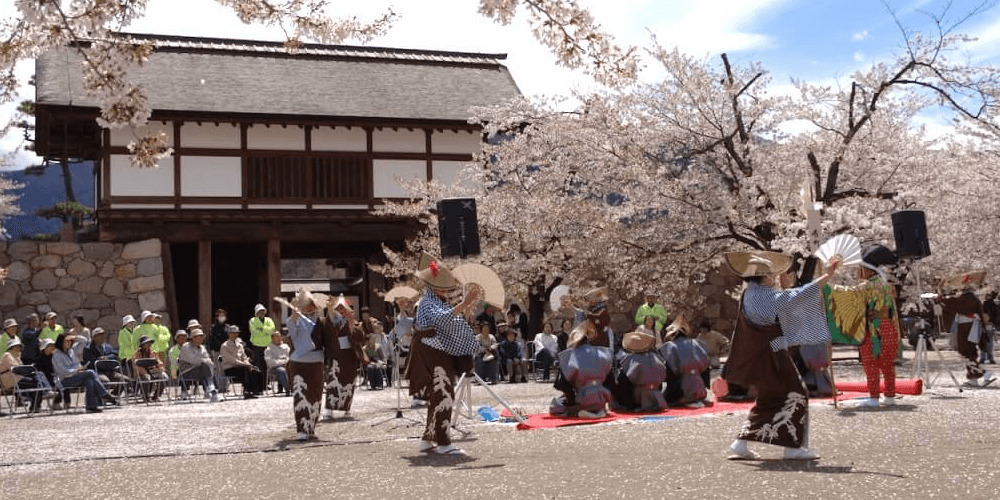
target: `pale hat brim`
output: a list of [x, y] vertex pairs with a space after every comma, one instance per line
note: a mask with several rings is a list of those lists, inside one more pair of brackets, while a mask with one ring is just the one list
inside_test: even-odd
[[656, 339], [654, 336], [644, 332], [632, 331], [623, 335], [622, 346], [625, 350], [632, 352], [639, 353], [648, 351], [654, 348], [656, 344]]
[[745, 278], [750, 277], [758, 277], [778, 275], [788, 270], [792, 264], [791, 256], [778, 252], [766, 251], [752, 251], [750, 252], [729, 252], [724, 255], [724, 262], [728, 269], [738, 276]]

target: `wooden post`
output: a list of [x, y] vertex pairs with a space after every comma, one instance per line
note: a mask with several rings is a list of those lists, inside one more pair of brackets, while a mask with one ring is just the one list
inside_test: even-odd
[[199, 320], [204, 325], [211, 325], [213, 321], [212, 298], [212, 250], [211, 241], [203, 239], [198, 241], [198, 258]]
[[164, 282], [165, 286], [164, 292], [167, 306], [167, 312], [169, 317], [167, 322], [172, 329], [172, 333], [179, 329], [186, 328], [186, 324], [182, 324], [182, 320], [179, 316], [172, 258], [171, 247], [169, 242], [163, 240], [161, 253], [162, 257]]
[[276, 238], [271, 238], [267, 240], [267, 296], [264, 302], [270, 311], [272, 306], [270, 303], [273, 297], [279, 296], [281, 292], [281, 263], [280, 240]]

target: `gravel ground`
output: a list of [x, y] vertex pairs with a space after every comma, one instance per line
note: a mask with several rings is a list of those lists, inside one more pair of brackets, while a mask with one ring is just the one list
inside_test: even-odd
[[[236, 494], [259, 498], [426, 498], [434, 496], [473, 498], [527, 496], [541, 498], [732, 498], [764, 493], [771, 498], [998, 498], [1000, 478], [995, 465], [998, 444], [995, 420], [1000, 411], [1000, 389], [993, 387], [958, 392], [944, 373], [923, 396], [901, 398], [897, 407], [873, 411], [836, 410], [827, 402], [812, 402], [812, 445], [823, 457], [814, 462], [729, 462], [724, 451], [746, 416], [744, 412], [650, 422], [630, 421], [547, 430], [516, 431], [512, 425], [461, 421], [456, 439], [469, 453], [469, 457], [443, 457], [418, 453], [415, 445], [421, 429], [395, 417], [396, 391], [356, 391], [355, 418], [320, 424], [317, 441], [294, 443], [290, 398], [274, 397], [209, 404], [205, 402], [123, 407], [98, 414], [66, 413], [30, 418], [0, 418], [0, 498], [136, 498], [229, 498]], [[544, 412], [555, 391], [546, 383], [494, 385], [501, 397], [529, 412]], [[854, 360], [836, 362], [836, 376], [842, 380], [863, 380], [861, 368]], [[495, 404], [482, 388], [473, 388], [473, 405]], [[953, 352], [946, 352], [946, 363], [962, 381], [961, 365]], [[896, 369], [901, 378], [911, 376], [909, 360]], [[764, 457], [777, 457], [780, 450], [758, 446]], [[403, 415], [420, 420], [424, 412], [406, 409]]]

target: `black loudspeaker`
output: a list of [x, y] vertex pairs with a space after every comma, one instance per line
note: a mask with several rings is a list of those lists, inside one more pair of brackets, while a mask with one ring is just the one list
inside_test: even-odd
[[931, 255], [924, 212], [917, 210], [897, 211], [891, 215], [897, 254], [899, 258], [921, 258]]
[[440, 200], [437, 204], [441, 253], [441, 257], [456, 256], [465, 257], [469, 255], [475, 255], [480, 253], [480, 247], [475, 199], [469, 198], [454, 198]]

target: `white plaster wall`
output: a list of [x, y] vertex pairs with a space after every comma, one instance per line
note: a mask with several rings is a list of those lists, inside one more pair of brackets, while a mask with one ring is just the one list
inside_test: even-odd
[[[469, 164], [469, 162], [455, 161], [435, 161], [432, 165], [432, 171], [433, 179], [445, 185], [450, 185], [455, 183], [459, 172]], [[470, 179], [466, 179], [462, 185], [466, 187], [473, 187], [477, 184]]]
[[144, 126], [136, 128], [125, 127], [120, 129], [114, 129], [110, 130], [111, 146], [126, 146], [135, 139], [162, 132], [166, 133], [167, 138], [167, 146], [172, 148], [174, 144], [173, 135], [173, 122], [150, 121]]
[[311, 130], [311, 146], [313, 151], [338, 151], [361, 152], [367, 151], [367, 137], [366, 132], [363, 128], [357, 127], [352, 127], [349, 129], [346, 127], [318, 127]]
[[248, 128], [247, 139], [248, 149], [285, 150], [295, 150], [304, 151], [305, 147], [305, 133], [304, 128], [292, 125], [285, 127], [278, 125], [272, 125], [268, 127], [261, 125], [255, 125]]
[[204, 122], [200, 124], [189, 122], [182, 124], [180, 142], [183, 147], [196, 148], [240, 149], [240, 128], [236, 125], [225, 123], [216, 124]]
[[473, 132], [467, 131], [439, 131], [435, 130], [432, 134], [432, 153], [439, 153], [466, 154], [473, 154], [477, 152], [481, 149], [481, 134], [478, 130]]
[[419, 129], [410, 130], [403, 128], [394, 130], [391, 128], [385, 128], [380, 130], [376, 128], [373, 132], [373, 150], [376, 152], [395, 152], [426, 153], [426, 136], [424, 131]]
[[241, 158], [233, 157], [181, 156], [181, 196], [230, 197], [242, 197], [242, 177]]
[[401, 184], [409, 182], [415, 179], [426, 179], [426, 162], [421, 160], [385, 160], [375, 159], [373, 163], [373, 173], [374, 197], [401, 198], [412, 196], [403, 189]]
[[174, 196], [174, 181], [173, 156], [161, 159], [158, 163], [158, 168], [144, 168], [133, 166], [128, 155], [111, 155], [110, 162], [110, 190], [112, 196]]

